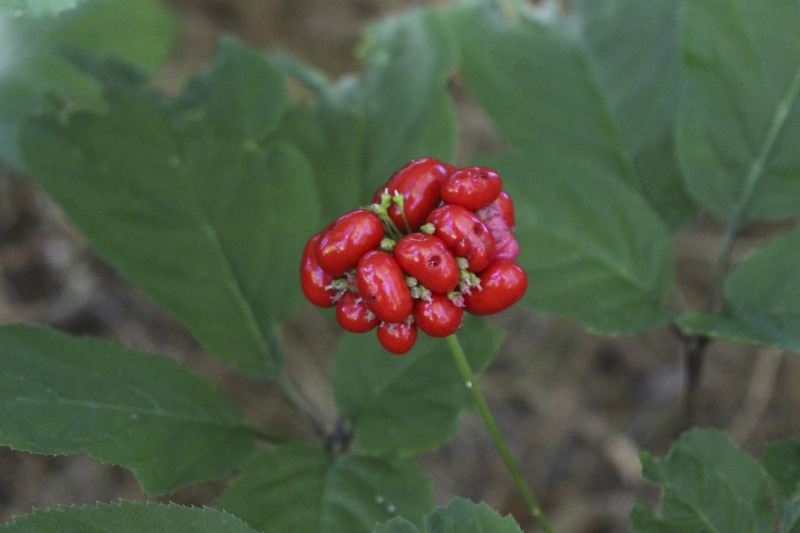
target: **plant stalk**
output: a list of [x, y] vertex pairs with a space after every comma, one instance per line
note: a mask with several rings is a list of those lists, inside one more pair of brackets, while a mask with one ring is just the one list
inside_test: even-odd
[[504, 462], [507, 469], [519, 490], [532, 515], [543, 531], [547, 533], [554, 533], [549, 523], [532, 491], [527, 484], [502, 435], [483, 395], [476, 383], [474, 375], [464, 352], [456, 335], [452, 333], [446, 340], [454, 361], [463, 379], [471, 397], [494, 443]]

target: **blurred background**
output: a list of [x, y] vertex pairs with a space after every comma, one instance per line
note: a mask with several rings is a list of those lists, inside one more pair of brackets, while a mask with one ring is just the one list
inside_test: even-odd
[[[683, 346], [675, 333], [664, 329], [622, 339], [593, 335], [574, 321], [541, 315], [518, 306], [491, 319], [509, 332], [500, 354], [479, 382], [524, 472], [557, 531], [587, 533], [627, 531], [627, 515], [635, 497], [653, 499], [658, 495], [641, 480], [638, 456], [644, 449], [661, 455], [682, 430]], [[213, 380], [236, 398], [249, 419], [289, 433], [312, 434], [278, 390], [245, 378], [204, 354], [180, 324], [152, 303], [94, 255], [86, 242], [31, 180], [9, 166], [0, 166], [0, 323], [22, 321], [46, 324], [72, 333], [113, 338], [130, 347], [167, 354]], [[260, 49], [283, 50], [335, 77], [361, 68], [355, 52], [365, 24], [410, 7], [447, 3], [429, 0], [172, 0], [165, 2], [182, 24], [178, 41], [155, 80], [167, 92], [177, 92], [187, 77], [210, 63], [220, 35], [231, 34]], [[800, 364], [796, 357], [774, 350], [715, 343], [709, 347], [697, 412], [697, 424], [726, 429], [738, 444], [757, 456], [767, 441], [798, 433], [800, 405]], [[134, 477], [124, 469], [100, 464], [87, 456], [42, 457], [0, 448], [0, 522], [37, 507], [144, 498]], [[437, 503], [444, 504], [457, 495], [485, 501], [504, 515], [512, 511], [529, 531], [524, 507], [476, 414], [467, 414], [456, 439], [438, 451], [419, 458], [432, 477]], [[289, 373], [312, 404], [333, 424], [335, 417], [328, 380], [332, 348], [340, 332], [308, 306], [285, 329]], [[680, 287], [693, 308], [705, 297], [723, 229], [703, 215], [675, 236]], [[455, 80], [451, 88], [457, 104], [461, 155], [491, 149], [499, 143], [486, 119]], [[213, 505], [222, 485], [208, 482], [163, 498], [187, 504]], [[736, 253], [742, 253], [761, 241], [771, 228], [755, 225], [746, 227]]]

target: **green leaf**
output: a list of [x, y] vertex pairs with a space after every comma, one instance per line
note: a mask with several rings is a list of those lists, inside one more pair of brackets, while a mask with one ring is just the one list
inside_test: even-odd
[[516, 221], [516, 236], [522, 250], [518, 260], [528, 273], [529, 285], [524, 300], [539, 310], [575, 318], [590, 328], [608, 334], [630, 333], [662, 325], [671, 320], [673, 313], [665, 307], [665, 302], [674, 292], [674, 270], [671, 240], [668, 231], [661, 220], [639, 194], [620, 181], [603, 182], [580, 176], [565, 181], [550, 175], [540, 175], [522, 154], [502, 154], [481, 161], [498, 170], [510, 195], [515, 199]]
[[425, 517], [426, 531], [441, 533], [457, 533], [467, 531], [501, 533], [521, 533], [521, 529], [511, 516], [502, 517], [485, 503], [475, 503], [462, 498], [455, 498], [445, 507], [441, 507]]
[[781, 533], [797, 533], [800, 529], [800, 438], [795, 437], [769, 444], [763, 453], [762, 464], [770, 476], [781, 514]]
[[396, 517], [383, 524], [379, 524], [375, 526], [372, 533], [422, 533], [415, 525], [402, 517]]
[[680, 89], [680, 65], [677, 42], [679, 2], [672, 0], [653, 0], [645, 2], [637, 0], [578, 0], [572, 4], [571, 16], [580, 29], [581, 42], [585, 46], [604, 96], [616, 120], [622, 137], [632, 158], [641, 189], [650, 203], [672, 228], [683, 225], [694, 216], [695, 208], [686, 191], [679, 173], [673, 139], [675, 117], [678, 108]]
[[33, 513], [15, 518], [13, 522], [0, 526], [0, 530], [4, 533], [26, 532], [49, 533], [139, 533], [145, 531], [149, 533], [215, 533], [219, 532], [232, 533], [255, 533], [252, 529], [240, 519], [227, 513], [208, 507], [203, 508], [185, 507], [174, 504], [138, 503], [124, 501], [116, 504], [100, 503], [93, 507], [87, 506], [80, 507], [74, 506], [42, 510], [35, 509]]
[[331, 221], [358, 205], [364, 205], [371, 201], [371, 191], [362, 190], [362, 163], [364, 143], [364, 120], [354, 103], [356, 87], [348, 77], [335, 85], [320, 72], [285, 55], [277, 55], [272, 58], [274, 63], [303, 84], [315, 94], [316, 101], [312, 103], [298, 102], [286, 112], [273, 137], [293, 143], [302, 151], [312, 165], [320, 197], [325, 199], [321, 207], [323, 220]]
[[5, 16], [15, 17], [26, 16], [40, 17], [45, 16], [54, 16], [74, 8], [80, 4], [83, 0], [0, 0], [0, 17]]
[[478, 161], [498, 170], [517, 207], [517, 238], [523, 250], [519, 260], [529, 273], [529, 288], [525, 299], [539, 310], [570, 316], [603, 333], [629, 333], [665, 324], [673, 315], [663, 304], [674, 292], [673, 248], [667, 227], [641, 194], [630, 156], [584, 45], [568, 37], [568, 31], [556, 24], [547, 25], [535, 20], [521, 5], [513, 18], [492, 2], [463, 2], [451, 11], [451, 19], [462, 48], [464, 74], [471, 94], [477, 99], [514, 150], [485, 157]]
[[3, 37], [0, 49], [0, 113], [0, 159], [21, 171], [24, 167], [17, 140], [18, 131], [24, 118], [46, 105], [48, 95], [53, 94], [71, 102], [96, 103], [100, 97], [100, 89], [97, 83], [64, 59], [61, 52], [66, 48], [87, 51], [100, 57], [113, 56], [134, 64], [139, 68], [151, 72], [162, 63], [176, 40], [179, 29], [178, 19], [160, 3], [153, 0], [94, 0], [56, 18], [36, 20], [24, 18], [9, 20], [0, 18], [0, 33]]
[[[352, 423], [355, 437], [360, 449], [383, 452], [416, 453], [435, 449], [452, 438], [458, 430], [461, 414], [472, 406], [468, 392], [443, 339], [435, 339], [420, 333], [414, 349], [400, 357], [389, 354], [381, 347], [373, 333], [364, 335], [350, 334], [344, 336], [337, 347], [333, 373], [334, 394], [341, 415]], [[466, 317], [459, 336], [474, 372], [479, 373], [495, 357], [503, 337], [501, 333], [488, 327], [484, 321]]]
[[754, 0], [703, 0], [684, 3], [681, 42], [684, 88], [678, 121], [677, 146], [687, 188], [697, 201], [723, 218], [737, 222], [759, 219], [778, 220], [800, 212], [800, 153], [797, 149], [797, 141], [800, 137], [800, 41], [796, 37], [800, 32], [800, 6], [793, 0], [758, 1]]
[[276, 128], [288, 104], [288, 91], [284, 76], [268, 62], [263, 55], [232, 38], [228, 37], [220, 40], [218, 51], [211, 67], [188, 83], [183, 100], [191, 108], [191, 126], [196, 128], [198, 118], [208, 127], [208, 134], [219, 140], [249, 145], [258, 144]]
[[228, 397], [205, 381], [165, 357], [130, 350], [110, 341], [74, 337], [49, 329], [24, 325], [7, 325], [0, 328], [0, 444], [39, 454], [71, 454], [83, 450], [102, 461], [133, 469], [145, 491], [152, 494], [169, 492], [188, 484], [221, 477], [248, 459], [254, 451], [255, 438]]
[[511, 516], [502, 517], [494, 510], [485, 503], [477, 503], [461, 498], [455, 498], [445, 507], [440, 507], [425, 517], [425, 528], [421, 531], [407, 521], [400, 517], [395, 518], [383, 525], [378, 525], [372, 533], [460, 533], [464, 532], [487, 533], [521, 533], [521, 529]]
[[394, 515], [402, 515], [417, 524], [421, 523], [423, 515], [433, 507], [433, 502], [429, 478], [414, 460], [352, 453], [333, 455], [312, 444], [298, 443], [271, 448], [256, 458], [243, 469], [243, 473], [233, 480], [220, 499], [220, 507], [246, 520], [251, 526], [264, 531], [290, 531], [294, 533], [345, 531], [354, 533], [371, 530], [376, 522], [384, 522]]
[[800, 352], [800, 271], [797, 267], [800, 262], [800, 226], [774, 239], [753, 252], [734, 267], [726, 279], [723, 289], [724, 310], [721, 316], [704, 313], [692, 313], [679, 317], [678, 324], [694, 332], [706, 334], [718, 338], [784, 348]]
[[[305, 237], [317, 230], [319, 202], [309, 164], [296, 148], [287, 144], [258, 145], [259, 137], [266, 133], [264, 123], [252, 120], [252, 116], [275, 123], [284, 106], [284, 87], [277, 84], [274, 72], [263, 58], [230, 41], [223, 44], [212, 70], [192, 86], [188, 99], [173, 102], [117, 81], [107, 89], [108, 112], [102, 113], [77, 112], [64, 124], [56, 116], [30, 122], [23, 132], [23, 145], [27, 162], [40, 183], [91, 242], [96, 251], [149, 296], [181, 320], [210, 353], [231, 362], [254, 377], [270, 377], [280, 370], [282, 361], [271, 348], [276, 324], [290, 315], [303, 300], [298, 284], [293, 282]], [[239, 101], [251, 101], [253, 110], [236, 106]], [[230, 100], [230, 113], [224, 114], [225, 98]]]
[[527, 159], [533, 174], [550, 176], [553, 180], [566, 181], [580, 179], [606, 183], [624, 182], [635, 188], [639, 186], [634, 173], [632, 162], [586, 51], [579, 43], [567, 38], [567, 33], [558, 26], [543, 24], [533, 18], [525, 8], [520, 7], [516, 17], [509, 18], [498, 2], [481, 0], [460, 3], [449, 13], [462, 53], [462, 68], [470, 93], [488, 114], [498, 131], [512, 147]]
[[361, 102], [366, 119], [366, 139], [363, 183], [370, 195], [404, 164], [417, 157], [430, 156], [449, 161], [454, 157], [456, 142], [456, 127], [453, 106], [445, 89], [446, 80], [457, 63], [457, 48], [443, 17], [437, 10], [411, 10], [370, 25], [362, 51], [367, 59], [361, 86]]
[[706, 429], [695, 429], [687, 432], [673, 444], [666, 458], [658, 459], [646, 453], [641, 457], [645, 479], [661, 487], [660, 509], [656, 512], [641, 500], [637, 501], [631, 513], [631, 522], [636, 533], [687, 531], [699, 533], [724, 533], [731, 532], [772, 533], [774, 513], [768, 479], [762, 467], [748, 455], [736, 447], [728, 436], [718, 431]]

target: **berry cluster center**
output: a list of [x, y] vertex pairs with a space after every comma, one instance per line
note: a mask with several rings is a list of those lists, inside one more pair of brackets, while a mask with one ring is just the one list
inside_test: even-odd
[[412, 160], [393, 174], [385, 185], [375, 192], [370, 206], [353, 210], [342, 215], [308, 240], [301, 261], [300, 272], [302, 291], [312, 304], [322, 307], [336, 307], [336, 319], [343, 329], [357, 334], [375, 330], [381, 345], [389, 352], [400, 354], [408, 352], [415, 344], [419, 330], [433, 337], [445, 337], [454, 333], [461, 327], [464, 312], [480, 315], [492, 314], [510, 307], [524, 295], [528, 283], [526, 273], [516, 262], [520, 248], [516, 240], [513, 201], [504, 190], [500, 176], [492, 169], [476, 166], [457, 168], [431, 157]]

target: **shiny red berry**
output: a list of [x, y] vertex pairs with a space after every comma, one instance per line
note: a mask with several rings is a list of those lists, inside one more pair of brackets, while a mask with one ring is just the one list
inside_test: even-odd
[[[393, 174], [385, 186], [380, 188], [375, 194], [373, 199], [374, 203], [380, 203], [380, 197], [386, 191], [391, 194], [396, 191], [403, 195], [404, 201], [404, 211], [411, 231], [416, 231], [423, 224], [428, 213], [439, 204], [441, 185], [452, 170], [436, 158], [426, 157], [412, 161]], [[388, 209], [388, 213], [393, 222], [403, 231], [407, 231], [399, 205], [392, 204]]]
[[441, 189], [441, 197], [444, 202], [459, 205], [473, 211], [487, 206], [497, 198], [502, 189], [502, 180], [496, 172], [486, 167], [474, 166], [460, 169], [450, 175], [443, 183]]
[[413, 300], [402, 270], [391, 254], [378, 250], [372, 250], [364, 254], [358, 262], [356, 269], [356, 279], [358, 291], [369, 309], [382, 321], [392, 323], [397, 323], [402, 321], [410, 315], [413, 309]]
[[377, 337], [382, 346], [389, 352], [400, 355], [408, 352], [414, 345], [418, 335], [416, 325], [413, 323], [404, 322], [392, 324], [383, 322], [377, 329]]
[[445, 204], [433, 210], [427, 218], [427, 222], [432, 223], [435, 227], [434, 235], [442, 240], [446, 245], [456, 256], [465, 258], [469, 264], [468, 269], [473, 272], [480, 272], [493, 260], [495, 253], [494, 243], [491, 233], [482, 221], [472, 212], [461, 206], [450, 204]]
[[369, 310], [364, 301], [359, 295], [353, 292], [345, 292], [336, 304], [336, 317], [338, 322], [342, 328], [348, 331], [356, 333], [361, 333], [366, 332], [378, 326], [380, 320]]
[[379, 217], [370, 211], [363, 209], [358, 209], [344, 214], [328, 226], [322, 233], [316, 249], [316, 257], [319, 264], [324, 270], [336, 277], [340, 276], [353, 268], [364, 253], [379, 246], [383, 237], [383, 225]]
[[432, 293], [429, 300], [420, 299], [416, 300], [414, 307], [414, 316], [415, 322], [420, 330], [433, 337], [446, 337], [456, 332], [461, 327], [464, 309], [456, 306], [446, 295], [436, 293]]
[[393, 256], [405, 273], [416, 278], [420, 283], [433, 292], [446, 293], [453, 290], [458, 282], [460, 273], [455, 257], [442, 240], [435, 236], [419, 232], [414, 232], [403, 237], [394, 245]]
[[508, 308], [522, 298], [527, 288], [528, 282], [527, 275], [521, 267], [512, 261], [504, 260], [495, 260], [478, 276], [480, 280], [480, 290], [472, 289], [469, 294], [463, 294], [466, 310], [471, 313], [479, 315], [493, 314]]
[[337, 292], [329, 287], [334, 277], [319, 266], [316, 256], [316, 246], [322, 234], [316, 234], [310, 238], [306, 245], [302, 256], [300, 268], [300, 278], [302, 291], [308, 300], [314, 305], [322, 307], [333, 307]]

